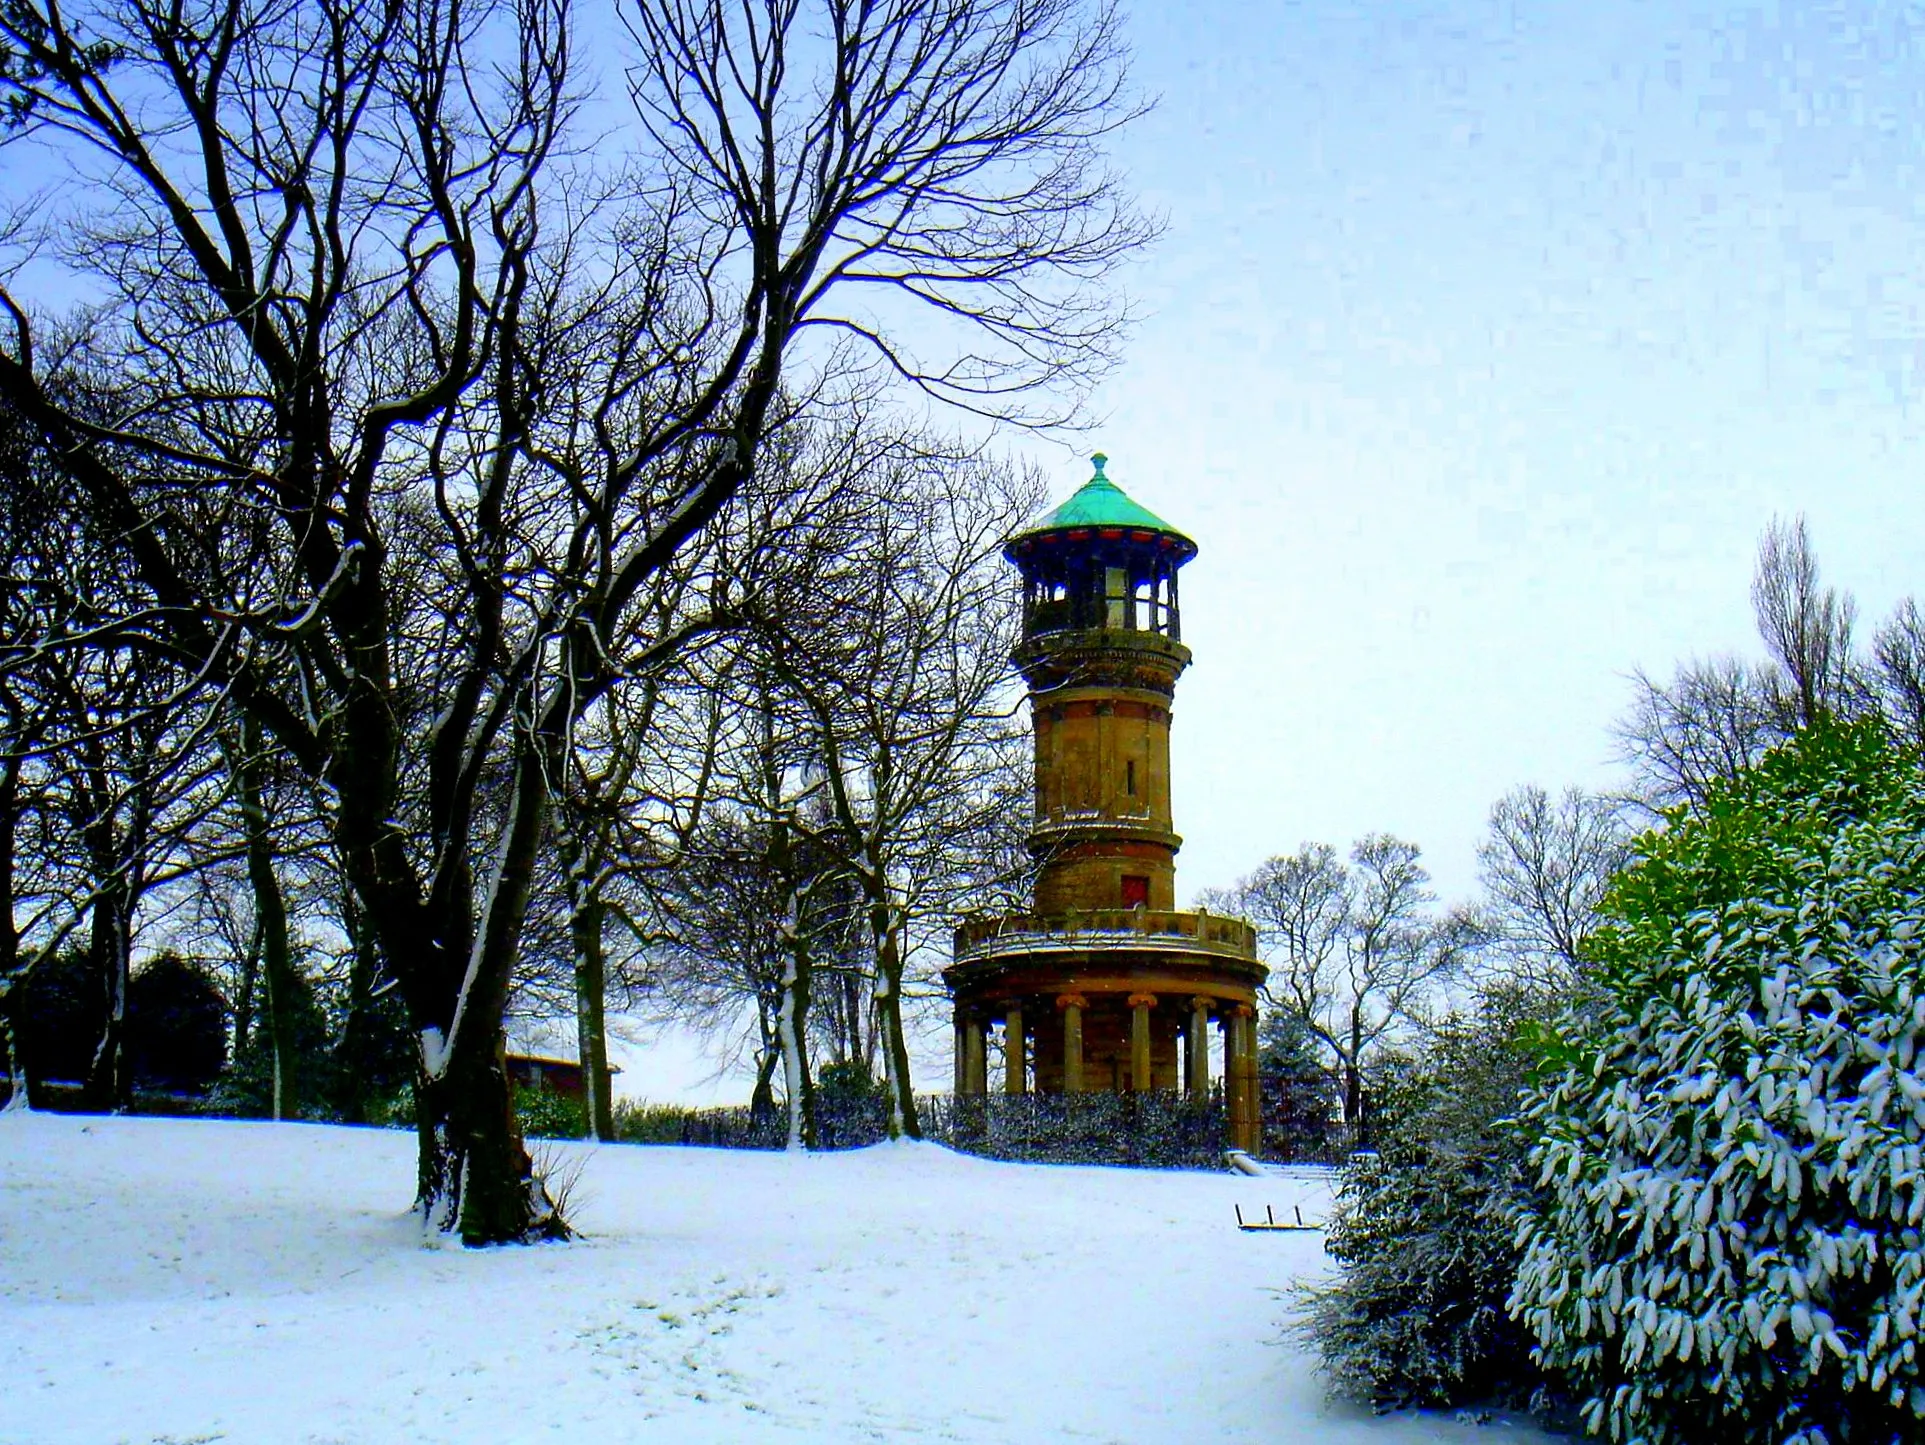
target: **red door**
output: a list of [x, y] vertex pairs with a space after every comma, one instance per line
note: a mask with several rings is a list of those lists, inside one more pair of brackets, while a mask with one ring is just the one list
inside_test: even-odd
[[1121, 880], [1122, 905], [1126, 908], [1133, 908], [1139, 906], [1147, 906], [1149, 880], [1145, 877], [1125, 875]]

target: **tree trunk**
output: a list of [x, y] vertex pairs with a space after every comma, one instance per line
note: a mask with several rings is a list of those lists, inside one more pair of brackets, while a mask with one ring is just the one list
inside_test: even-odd
[[228, 764], [238, 792], [245, 830], [246, 861], [260, 939], [272, 1062], [271, 1117], [277, 1121], [285, 1119], [295, 1100], [296, 1049], [293, 1034], [294, 979], [289, 925], [284, 895], [276, 872], [262, 779], [262, 748], [259, 724], [244, 714], [238, 738], [228, 737]]
[[759, 1120], [774, 1113], [773, 1077], [780, 1060], [780, 1046], [773, 1046], [766, 1042], [757, 1059], [755, 1082], [752, 1089], [749, 1107], [752, 1119]]
[[607, 1063], [605, 1020], [606, 970], [603, 935], [607, 905], [592, 889], [579, 892], [570, 919], [575, 958], [575, 986], [578, 1056], [582, 1073], [588, 1137], [604, 1142], [614, 1142], [615, 1135], [612, 1119], [612, 1084]]
[[783, 992], [777, 1023], [787, 1102], [788, 1128], [786, 1146], [790, 1151], [815, 1150], [819, 1145], [815, 1091], [807, 1050], [807, 1020], [809, 1011], [812, 967], [807, 946], [796, 924], [795, 895], [791, 893], [791, 913], [785, 921]]
[[889, 1105], [889, 1137], [921, 1139], [922, 1133], [913, 1090], [908, 1052], [902, 1025], [901, 996], [903, 965], [898, 938], [889, 921], [887, 909], [879, 905], [871, 909], [876, 951], [878, 1026]]
[[876, 1028], [865, 1026], [865, 1020], [872, 1006], [871, 999], [865, 992], [855, 970], [845, 971], [842, 981], [850, 1033], [850, 1057], [859, 1061], [868, 1077], [875, 1078], [877, 1071], [877, 1051]]
[[1361, 1072], [1353, 1061], [1346, 1060], [1343, 1065], [1344, 1095], [1344, 1114], [1346, 1125], [1353, 1129], [1361, 1128], [1363, 1109], [1363, 1092]]
[[351, 943], [347, 1010], [335, 1056], [336, 1090], [335, 1105], [344, 1123], [367, 1124], [369, 1111], [372, 1017], [375, 985], [379, 970], [376, 943], [349, 888], [342, 899], [343, 917]]
[[1348, 1050], [1339, 1050], [1339, 1064], [1343, 1072], [1343, 1105], [1346, 1126], [1361, 1132], [1363, 1126], [1363, 1090], [1361, 1068], [1361, 1056], [1365, 1046], [1363, 1020], [1360, 1016], [1361, 1003], [1352, 1006], [1348, 1022]]
[[242, 971], [235, 1004], [234, 1056], [237, 1061], [247, 1049], [251, 1041], [255, 1010], [255, 991], [257, 983], [261, 945], [261, 929], [257, 918], [249, 936], [248, 949], [242, 961]]
[[428, 1122], [419, 1131], [418, 1205], [428, 1226], [445, 1232], [458, 1230], [464, 1243], [472, 1247], [569, 1235], [534, 1168], [515, 1119], [512, 1090], [505, 1061], [505, 1037], [497, 1030], [491, 1047], [458, 1051], [438, 1076], [424, 1068], [416, 1086], [418, 1119]]
[[121, 1112], [131, 1105], [131, 1079], [125, 1066], [124, 1031], [130, 943], [123, 901], [124, 885], [118, 881], [109, 885], [93, 902], [89, 954], [94, 977], [104, 992], [104, 1015], [101, 1034], [81, 1093], [85, 1109], [102, 1112]]
[[573, 957], [577, 1056], [582, 1075], [586, 1136], [605, 1142], [613, 1142], [612, 1087], [607, 1064], [605, 1009], [606, 988], [605, 931], [607, 905], [600, 892], [597, 874], [601, 847], [589, 847], [597, 831], [583, 826], [585, 820], [571, 815], [564, 797], [556, 839], [569, 894], [569, 926]]
[[[788, 1120], [786, 1148], [793, 1153], [818, 1148], [815, 1092], [807, 1054], [807, 1026], [812, 980], [812, 962], [803, 928], [803, 892], [797, 878], [792, 816], [779, 814], [771, 820], [766, 863], [783, 888], [783, 911], [777, 927], [784, 960], [777, 1020], [778, 1043], [783, 1069]], [[770, 797], [779, 797], [779, 775], [771, 765], [766, 772]]]
[[[542, 744], [527, 739], [518, 746], [504, 839], [481, 924], [455, 988], [447, 992], [418, 988], [408, 1001], [423, 1049], [416, 1090], [418, 1146], [417, 1207], [431, 1227], [459, 1231], [464, 1243], [473, 1246], [568, 1237], [570, 1231], [534, 1170], [515, 1117], [501, 1024], [532, 883], [539, 844], [548, 822], [546, 778], [560, 763], [558, 746], [549, 738], [546, 758], [535, 751]], [[467, 932], [464, 921], [448, 917], [444, 933]]]
[[10, 749], [5, 761], [0, 763], [0, 1041], [3, 1045], [9, 1092], [4, 1106], [7, 1111], [24, 1111], [31, 1107], [29, 1084], [20, 1040], [24, 1009], [27, 968], [21, 954], [19, 936], [14, 927], [14, 864], [17, 832], [19, 780], [23, 764], [19, 753]]
[[31, 1109], [31, 1102], [26, 1067], [20, 1043], [22, 1005], [25, 993], [25, 975], [10, 973], [0, 977], [0, 1042], [4, 1042], [4, 1061], [7, 1071], [9, 1093], [0, 1112], [16, 1112]]

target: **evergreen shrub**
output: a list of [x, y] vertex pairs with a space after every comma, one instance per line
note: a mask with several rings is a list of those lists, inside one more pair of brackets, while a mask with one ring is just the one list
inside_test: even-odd
[[180, 1094], [205, 1094], [218, 1078], [227, 1060], [227, 1007], [219, 989], [201, 966], [168, 952], [148, 960], [130, 979], [127, 992], [124, 1048], [136, 1087]]
[[525, 1138], [560, 1139], [580, 1139], [587, 1133], [587, 1119], [584, 1101], [543, 1085], [517, 1086], [514, 1095], [516, 1115]]
[[645, 1144], [680, 1144], [685, 1142], [689, 1123], [696, 1111], [686, 1106], [624, 1099], [617, 1099], [613, 1104], [612, 1121], [616, 1138], [619, 1142]]
[[40, 1091], [54, 1081], [77, 1082], [85, 1079], [104, 1032], [108, 1011], [107, 984], [84, 949], [74, 948], [41, 960], [27, 978], [16, 1016], [17, 1039], [38, 1106], [47, 1107]]
[[1334, 1392], [1381, 1409], [1487, 1404], [1544, 1407], [1543, 1378], [1531, 1359], [1531, 1339], [1505, 1312], [1517, 1265], [1516, 1212], [1527, 1190], [1529, 1139], [1516, 1122], [1536, 1057], [1529, 1025], [1554, 1011], [1552, 999], [1520, 992], [1495, 990], [1471, 1016], [1446, 1023], [1416, 1054], [1394, 1058], [1374, 1072], [1376, 1151], [1354, 1155], [1344, 1168], [1325, 1246], [1340, 1267], [1335, 1283], [1303, 1287], [1303, 1318]]
[[1645, 858], [1614, 883], [1589, 948], [1600, 999], [1558, 1027], [1558, 1061], [1529, 1117], [1541, 1138], [1531, 1158], [1545, 1190], [1526, 1215], [1514, 1305], [1549, 1368], [1565, 1372], [1585, 1397], [1586, 1426], [1624, 1442], [1889, 1442], [1925, 1440], [1925, 1388], [1918, 1353], [1925, 1319], [1925, 1094], [1918, 1049], [1925, 1022], [1925, 778], [1870, 725], [1819, 724], [1640, 844]]
[[1264, 1011], [1259, 1026], [1258, 1078], [1262, 1095], [1263, 1157], [1280, 1162], [1337, 1162], [1356, 1141], [1341, 1122], [1341, 1101], [1337, 1083], [1310, 1028], [1297, 1015], [1281, 1008]]
[[887, 1097], [882, 1082], [873, 1076], [868, 1065], [860, 1059], [832, 1060], [821, 1067], [815, 1081], [815, 1090], [818, 1100], [838, 1104], [848, 1101], [869, 1102]]

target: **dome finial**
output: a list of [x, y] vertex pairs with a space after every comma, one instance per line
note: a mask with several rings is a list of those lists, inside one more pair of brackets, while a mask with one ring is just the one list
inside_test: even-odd
[[1104, 469], [1108, 459], [1105, 453], [1099, 452], [1092, 455], [1090, 459], [1095, 469], [1095, 476], [1092, 480], [1108, 480], [1104, 474]]

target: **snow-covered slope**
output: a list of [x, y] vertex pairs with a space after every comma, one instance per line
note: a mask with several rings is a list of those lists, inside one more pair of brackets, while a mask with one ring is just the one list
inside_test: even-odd
[[[403, 1207], [412, 1190], [413, 1140], [408, 1134], [301, 1125], [0, 1116], [0, 1443], [70, 1442], [569, 1442], [1022, 1442], [1411, 1442], [1490, 1440], [1493, 1432], [1432, 1417], [1383, 1418], [1327, 1404], [1298, 1344], [1283, 1341], [1277, 1288], [1323, 1266], [1319, 1235], [1238, 1233], [1232, 1205], [1324, 1212], [1328, 1184], [1314, 1171], [1260, 1178], [995, 1164], [920, 1145], [807, 1158], [667, 1148], [562, 1146], [582, 1168], [575, 1216], [588, 1237], [576, 1245], [472, 1252], [425, 1242]], [[1529, 1430], [1498, 1427], [1503, 1439], [1536, 1441]]]

